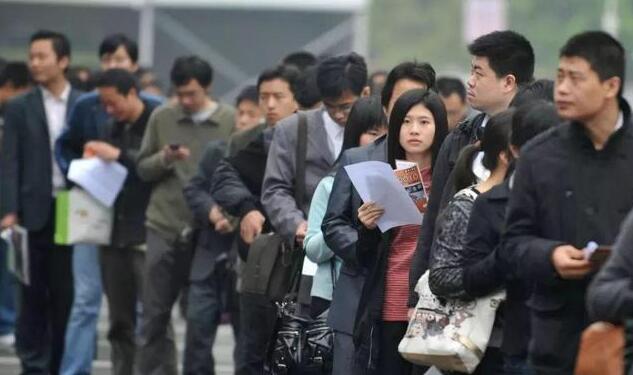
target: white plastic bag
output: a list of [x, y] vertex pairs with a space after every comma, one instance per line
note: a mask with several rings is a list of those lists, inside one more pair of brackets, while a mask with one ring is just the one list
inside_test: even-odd
[[61, 245], [83, 244], [106, 245], [110, 245], [113, 222], [113, 209], [106, 207], [81, 188], [74, 187], [69, 191], [59, 192], [56, 199], [55, 243]]
[[494, 322], [497, 308], [505, 298], [505, 291], [500, 291], [489, 296], [469, 301], [453, 299], [447, 300], [438, 298], [431, 292], [428, 281], [429, 275], [428, 270], [420, 279], [416, 286], [416, 291], [420, 297], [404, 337], [399, 344], [398, 350], [405, 359], [417, 365], [435, 366], [440, 369], [472, 373], [482, 359], [490, 337]]

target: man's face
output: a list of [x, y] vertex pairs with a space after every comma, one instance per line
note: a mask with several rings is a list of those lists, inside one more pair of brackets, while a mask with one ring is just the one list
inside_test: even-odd
[[578, 57], [560, 57], [559, 64], [555, 85], [554, 98], [559, 116], [564, 119], [584, 122], [595, 116], [604, 106], [607, 99], [611, 99], [616, 96], [620, 86], [618, 78], [611, 78], [601, 82], [597, 73], [592, 69], [590, 64], [585, 59]]
[[135, 95], [133, 88], [127, 95], [120, 94], [115, 87], [109, 87], [99, 87], [98, 90], [101, 102], [107, 113], [118, 121], [127, 121], [131, 120], [133, 98]]
[[192, 79], [187, 84], [176, 87], [176, 94], [178, 102], [181, 105], [185, 112], [192, 114], [198, 112], [204, 108], [208, 99], [207, 92], [207, 88], [201, 86], [196, 79]]
[[259, 105], [264, 114], [267, 125], [275, 125], [278, 121], [291, 115], [298, 110], [298, 105], [290, 88], [290, 85], [284, 80], [277, 78], [272, 80], [262, 82], [259, 87]]
[[242, 100], [237, 106], [235, 114], [235, 127], [237, 131], [241, 131], [246, 130], [252, 128], [256, 126], [261, 122], [262, 118], [262, 111], [258, 105], [259, 104], [249, 100]]
[[100, 58], [100, 64], [103, 71], [116, 68], [123, 69], [133, 73], [137, 71], [138, 65], [134, 62], [132, 60], [124, 46], [120, 45], [115, 51], [111, 53], [107, 53], [103, 54]]
[[489, 61], [487, 57], [473, 56], [471, 64], [471, 71], [470, 76], [467, 82], [467, 100], [472, 107], [485, 113], [491, 114], [490, 112], [502, 105], [505, 99], [505, 78], [499, 78], [489, 65]]
[[49, 39], [40, 39], [31, 43], [29, 51], [29, 66], [32, 77], [36, 83], [45, 85], [50, 82], [60, 78], [64, 76], [64, 72], [69, 64], [69, 59], [66, 57], [59, 59], [53, 48], [53, 42]]
[[428, 89], [427, 85], [418, 81], [413, 80], [405, 78], [396, 81], [392, 91], [392, 95], [388, 104], [387, 111], [387, 115], [390, 116], [392, 110], [395, 103], [400, 97], [404, 93], [410, 90], [417, 89]]
[[453, 130], [465, 117], [468, 109], [467, 105], [457, 93], [453, 93], [448, 96], [440, 96], [446, 108], [448, 124], [449, 130]]
[[348, 90], [344, 90], [340, 97], [336, 98], [323, 98], [323, 104], [326, 110], [332, 119], [340, 126], [345, 126], [351, 109], [356, 101], [360, 97]]

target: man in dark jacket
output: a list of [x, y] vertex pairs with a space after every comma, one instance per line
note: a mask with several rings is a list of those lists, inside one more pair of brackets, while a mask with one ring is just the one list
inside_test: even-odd
[[[237, 134], [229, 141], [230, 153], [229, 157], [219, 162], [217, 169], [212, 173], [210, 183], [212, 204], [208, 205], [210, 210], [215, 204], [240, 219], [240, 235], [238, 239], [238, 251], [242, 260], [246, 260], [248, 247], [257, 235], [272, 230], [260, 202], [261, 190], [268, 152], [276, 123], [294, 113], [298, 107], [295, 97], [299, 80], [299, 73], [296, 69], [283, 66], [279, 66], [261, 73], [258, 80], [259, 103], [265, 114], [266, 124]], [[267, 345], [273, 329], [276, 316], [276, 308], [266, 297], [242, 293], [239, 290], [240, 330], [237, 342], [236, 374], [261, 374]], [[244, 139], [254, 139], [245, 146]]]
[[569, 121], [537, 137], [523, 148], [517, 167], [509, 208], [505, 245], [520, 265], [519, 275], [533, 283], [534, 287], [529, 303], [531, 310], [531, 340], [529, 350], [530, 360], [537, 373], [557, 375], [573, 373], [581, 332], [589, 323], [585, 307], [585, 294], [593, 269], [583, 250], [591, 240], [601, 245], [612, 245], [625, 216], [633, 206], [633, 126], [630, 108], [622, 96], [625, 65], [625, 51], [619, 42], [604, 32], [586, 32], [573, 37], [561, 48], [555, 91], [555, 101], [559, 116]]
[[417, 302], [417, 295], [414, 291], [415, 285], [427, 268], [436, 222], [438, 215], [455, 193], [453, 182], [452, 171], [461, 149], [478, 140], [489, 117], [506, 109], [521, 86], [532, 80], [534, 67], [534, 55], [530, 42], [521, 35], [512, 31], [497, 31], [480, 37], [467, 47], [472, 57], [470, 77], [467, 82], [467, 98], [470, 105], [482, 113], [460, 124], [445, 138], [434, 166], [431, 191], [409, 277], [410, 289], [409, 307], [414, 307]]
[[[226, 311], [227, 291], [233, 286], [228, 283], [229, 251], [234, 238], [232, 234], [234, 228], [229, 217], [225, 216], [211, 195], [210, 181], [219, 161], [225, 156], [226, 146], [225, 141], [215, 140], [208, 143], [199, 165], [199, 171], [184, 188], [185, 199], [194, 215], [198, 233], [195, 246], [192, 265], [189, 276], [188, 303], [186, 314], [187, 322], [183, 369], [184, 374], [214, 374], [214, 361], [212, 350], [222, 312]], [[237, 337], [237, 325], [233, 324], [234, 333]]]
[[64, 74], [70, 63], [70, 43], [63, 34], [50, 31], [39, 31], [31, 37], [29, 51], [29, 67], [34, 81], [39, 86], [15, 98], [6, 105], [5, 126], [0, 164], [0, 203], [1, 229], [19, 224], [28, 230], [30, 273], [30, 283], [21, 285], [16, 330], [16, 351], [21, 363], [23, 373], [58, 374], [64, 347], [64, 337], [73, 298], [72, 252], [70, 247], [55, 245], [54, 240], [55, 194], [65, 188], [65, 179], [53, 156], [53, 145], [64, 127], [68, 110], [75, 102], [79, 93], [72, 89]]
[[104, 289], [108, 301], [110, 325], [108, 336], [113, 352], [113, 369], [115, 374], [125, 374], [133, 372], [135, 351], [136, 307], [141, 295], [143, 268], [145, 253], [145, 213], [150, 197], [151, 185], [140, 180], [136, 172], [136, 160], [150, 115], [158, 106], [155, 101], [139, 98], [139, 86], [132, 73], [122, 69], [111, 69], [100, 74], [96, 83], [100, 100], [106, 112], [113, 118], [97, 128], [98, 134], [86, 134], [86, 139], [92, 139], [84, 145], [84, 155], [89, 156], [93, 155], [107, 161], [117, 161], [127, 168], [128, 172], [123, 188], [114, 204], [114, 219], [112, 236], [110, 245], [100, 248], [100, 263]]

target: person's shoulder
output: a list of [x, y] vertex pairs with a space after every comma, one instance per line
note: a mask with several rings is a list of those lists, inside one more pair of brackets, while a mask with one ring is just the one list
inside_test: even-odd
[[243, 140], [256, 138], [260, 133], [262, 133], [265, 128], [265, 124], [259, 124], [254, 127], [234, 133], [229, 137], [229, 143], [237, 142], [241, 142]]
[[180, 111], [178, 109], [176, 105], [169, 103], [165, 103], [160, 105], [154, 110], [153, 115], [154, 117], [158, 117], [177, 116]]
[[139, 96], [144, 102], [148, 102], [157, 107], [166, 102], [167, 101], [165, 97], [152, 94], [148, 93], [144, 91], [140, 91]]
[[551, 151], [561, 151], [564, 141], [564, 135], [568, 133], [572, 124], [568, 122], [564, 122], [537, 135], [521, 147], [521, 158], [528, 157], [534, 157], [538, 158]]
[[482, 111], [477, 114], [467, 118], [460, 122], [450, 134], [453, 134], [469, 136], [475, 129], [481, 125], [484, 120], [486, 116]]
[[235, 108], [227, 104], [221, 102], [217, 102], [218, 106], [216, 110], [212, 116], [219, 122], [225, 124], [229, 123], [232, 127], [234, 124]]
[[89, 92], [81, 93], [77, 98], [74, 105], [77, 107], [91, 106], [95, 104], [99, 103], [99, 95], [97, 91], [93, 91]]

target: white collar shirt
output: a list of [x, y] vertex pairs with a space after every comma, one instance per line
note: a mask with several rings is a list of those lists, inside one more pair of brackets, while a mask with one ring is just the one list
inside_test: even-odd
[[60, 96], [56, 96], [44, 87], [40, 87], [42, 92], [44, 108], [45, 110], [48, 130], [50, 143], [52, 168], [52, 182], [54, 194], [65, 187], [65, 179], [55, 159], [54, 149], [56, 141], [64, 130], [66, 122], [67, 107], [71, 89], [70, 85], [67, 83], [65, 88], [62, 92]]
[[324, 110], [322, 115], [325, 128], [328, 138], [328, 144], [331, 151], [335, 159], [338, 157], [342, 149], [343, 143], [344, 127], [335, 122], [330, 116], [327, 111]]

